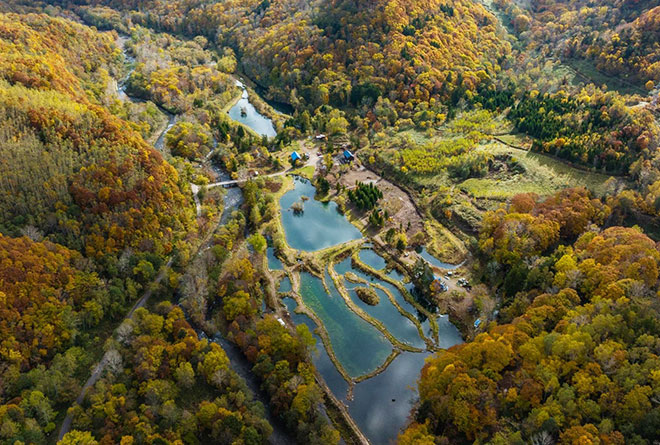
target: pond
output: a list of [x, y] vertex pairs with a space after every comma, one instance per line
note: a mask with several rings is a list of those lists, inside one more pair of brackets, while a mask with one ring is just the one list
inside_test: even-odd
[[384, 258], [377, 254], [374, 250], [370, 249], [362, 249], [359, 253], [359, 257], [362, 262], [376, 270], [381, 270], [386, 266], [386, 262]]
[[[346, 398], [348, 386], [335, 367], [318, 335], [314, 334], [318, 351], [313, 357], [314, 363], [335, 396], [346, 404], [351, 415], [359, 427], [372, 443], [384, 444], [395, 440], [399, 431], [408, 423], [411, 407], [417, 398], [416, 383], [425, 359], [431, 352], [402, 352], [382, 373], [354, 385], [352, 401]], [[306, 272], [301, 273], [300, 294], [306, 306], [314, 312], [328, 332], [336, 357], [350, 376], [355, 377], [369, 372], [381, 365], [393, 348], [380, 332], [351, 311], [335, 286], [330, 274], [326, 269], [325, 278], [330, 294], [325, 291], [322, 280]], [[380, 302], [375, 306], [369, 306], [362, 302], [352, 290], [348, 294], [356, 304], [375, 318], [379, 319], [396, 338], [417, 347], [426, 347], [416, 327], [410, 320], [399, 313], [385, 293], [379, 290]], [[389, 290], [400, 305], [412, 314], [416, 313], [416, 308], [405, 300], [396, 286], [352, 268], [350, 257], [334, 266], [336, 273], [344, 275], [349, 271], [371, 282], [377, 282]], [[463, 341], [460, 334], [444, 315], [436, 318], [439, 326], [439, 347], [446, 348]], [[295, 324], [306, 324], [312, 333], [317, 326], [307, 315], [295, 313], [296, 303], [292, 298], [284, 298], [284, 302]], [[404, 277], [396, 272], [390, 272], [389, 276], [400, 281]], [[356, 285], [342, 278], [342, 282], [348, 290]], [[430, 323], [426, 320], [422, 325], [431, 337]]]
[[295, 325], [306, 324], [316, 341], [315, 346], [316, 352], [312, 354], [312, 360], [315, 366], [322, 376], [328, 386], [336, 397], [340, 400], [345, 400], [347, 395], [348, 388], [348, 384], [339, 372], [330, 358], [320, 337], [315, 332], [317, 327], [314, 321], [304, 314], [294, 313], [297, 306], [296, 301], [292, 298], [286, 296], [283, 300]]
[[[387, 294], [380, 289], [373, 287], [380, 298], [378, 304], [373, 306], [366, 303], [360, 299], [354, 289], [365, 285], [353, 283], [344, 278], [343, 283], [352, 301], [369, 315], [382, 322], [386, 329], [395, 337], [402, 342], [418, 348], [425, 349], [427, 345], [420, 336], [416, 325], [408, 318], [402, 315], [392, 303]], [[376, 279], [357, 269], [350, 268], [350, 271], [359, 277], [364, 279], [370, 282], [374, 282], [384, 286], [388, 283]], [[388, 289], [392, 294], [392, 289]]]
[[404, 352], [393, 361], [384, 372], [356, 385], [353, 390], [354, 399], [347, 402], [349, 412], [360, 428], [373, 444], [386, 444], [395, 440], [400, 430], [407, 424], [411, 409], [417, 398], [416, 383], [425, 359], [430, 353], [420, 353]]
[[306, 272], [300, 273], [300, 294], [306, 306], [312, 310], [320, 320], [327, 331], [336, 357], [350, 376], [357, 377], [373, 371], [383, 363], [392, 351], [392, 346], [386, 338], [373, 326], [362, 319], [350, 309], [335, 287], [331, 278], [326, 270], [325, 279], [330, 291], [330, 296], [326, 293], [322, 280]]
[[278, 292], [285, 293], [290, 292], [292, 289], [292, 284], [288, 276], [287, 276], [283, 278], [282, 278], [279, 285]]
[[422, 247], [420, 250], [416, 250], [419, 256], [425, 260], [431, 265], [440, 268], [449, 270], [453, 270], [461, 266], [461, 264], [451, 264], [443, 262], [438, 259], [434, 256], [429, 253], [426, 249], [426, 247]]
[[[294, 181], [294, 189], [287, 192], [280, 198], [281, 216], [287, 242], [292, 248], [307, 251], [315, 251], [353, 240], [362, 238], [361, 232], [347, 220], [345, 216], [337, 211], [337, 206], [336, 202], [323, 203], [314, 199], [316, 189], [308, 180], [296, 177]], [[296, 202], [302, 202], [302, 196], [310, 198], [303, 202], [304, 210], [298, 214], [290, 208]]]
[[[428, 319], [423, 313], [419, 312], [415, 306], [408, 302], [396, 286], [388, 282], [383, 282], [383, 286], [387, 288], [393, 295], [398, 304], [405, 310], [410, 313], [415, 315], [420, 322], [424, 333], [429, 338], [433, 338], [432, 328]], [[404, 276], [394, 268], [393, 270], [388, 273], [387, 276], [399, 282], [403, 282]], [[405, 284], [404, 285], [409, 292], [415, 286], [411, 283]]]
[[228, 112], [229, 116], [234, 120], [247, 126], [261, 136], [273, 137], [277, 135], [275, 128], [271, 120], [257, 111], [253, 104], [249, 103], [248, 92], [244, 85], [240, 81], [236, 81], [236, 85], [243, 89], [242, 96], [232, 108]]
[[275, 251], [273, 247], [268, 247], [267, 250], [267, 256], [268, 266], [270, 270], [281, 270], [283, 267], [281, 260], [275, 255]]

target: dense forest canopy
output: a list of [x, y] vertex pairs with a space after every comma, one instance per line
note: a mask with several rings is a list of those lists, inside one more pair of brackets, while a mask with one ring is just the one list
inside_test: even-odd
[[[383, 255], [387, 271], [407, 272], [399, 284], [424, 319], [446, 310], [466, 341], [447, 350], [432, 346], [418, 381], [418, 398], [397, 441], [403, 444], [655, 444], [660, 438], [660, 157], [659, 145], [660, 5], [655, 0], [496, 0], [488, 3], [471, 0], [0, 0], [0, 443], [55, 443], [61, 426], [64, 444], [267, 443], [275, 430], [295, 443], [358, 443], [344, 402], [337, 402], [316, 367], [315, 339], [328, 332], [293, 324], [281, 298], [297, 296], [301, 271], [322, 278], [335, 256], [290, 250], [283, 230], [278, 200], [291, 184], [287, 174], [310, 176], [321, 200], [330, 199]], [[262, 135], [227, 114], [243, 96], [276, 129], [276, 137]], [[422, 246], [458, 266], [463, 282], [452, 281], [447, 269], [428, 264], [411, 249]], [[365, 281], [355, 292], [372, 309], [390, 298]], [[225, 203], [228, 177], [240, 186], [238, 203]], [[231, 355], [254, 380], [251, 390], [237, 373]], [[276, 285], [286, 275], [292, 292], [277, 291]], [[289, 170], [292, 152], [308, 156]], [[216, 333], [232, 351], [209, 338]], [[282, 270], [269, 269], [274, 254]]]
[[488, 280], [502, 280], [507, 297], [502, 308], [502, 323], [477, 336], [475, 340], [442, 353], [427, 362], [420, 380], [421, 403], [416, 421], [401, 438], [401, 443], [419, 443], [436, 435], [447, 443], [469, 443], [478, 440], [500, 443], [526, 443], [525, 438], [543, 442], [558, 436], [559, 443], [649, 443], [658, 437], [660, 414], [657, 402], [660, 389], [657, 372], [660, 361], [658, 354], [660, 307], [658, 300], [658, 268], [660, 264], [660, 250], [655, 242], [635, 228], [615, 227], [600, 229], [608, 210], [595, 200], [590, 201], [583, 191], [571, 191], [568, 195], [553, 197], [553, 202], [540, 202], [533, 196], [519, 195], [509, 208], [488, 216], [480, 237], [480, 254]]

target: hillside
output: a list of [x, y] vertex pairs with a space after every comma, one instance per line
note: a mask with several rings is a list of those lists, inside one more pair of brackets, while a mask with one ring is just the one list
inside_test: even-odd
[[660, 438], [660, 95], [660, 7], [656, 0], [304, 0], [0, 0], [0, 443], [71, 444], [381, 444], [654, 445]]
[[474, 91], [478, 85], [496, 74], [510, 53], [510, 46], [499, 29], [495, 17], [478, 4], [471, 1], [434, 1], [421, 8], [414, 2], [407, 1], [358, 3], [326, 0], [317, 0], [308, 4], [289, 0], [266, 2], [200, 2], [151, 0], [136, 2], [108, 2], [114, 6], [130, 12], [132, 21], [166, 31], [183, 33], [190, 36], [203, 35], [219, 44], [233, 47], [240, 57], [242, 70], [255, 82], [268, 90], [269, 96], [298, 108], [312, 110], [324, 104], [340, 107], [371, 108], [379, 97], [392, 103], [403, 118], [412, 118], [414, 113], [427, 111], [437, 113], [442, 110], [441, 103], [454, 105], [469, 91]]

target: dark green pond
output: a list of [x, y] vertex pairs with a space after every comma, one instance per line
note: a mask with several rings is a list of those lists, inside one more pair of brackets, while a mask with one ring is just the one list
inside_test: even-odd
[[327, 385], [339, 400], [345, 400], [348, 389], [348, 384], [336, 368], [330, 358], [320, 337], [315, 333], [316, 325], [314, 321], [304, 314], [294, 313], [297, 306], [296, 301], [292, 298], [286, 296], [283, 300], [295, 325], [305, 324], [313, 334], [316, 341], [316, 352], [312, 355], [312, 359], [315, 366], [321, 374]]
[[392, 347], [388, 340], [374, 327], [365, 321], [348, 308], [344, 300], [336, 289], [330, 277], [326, 271], [326, 278], [330, 291], [330, 296], [326, 293], [321, 280], [308, 273], [301, 273], [300, 294], [306, 305], [313, 311], [323, 324], [329, 335], [336, 357], [350, 376], [356, 377], [369, 373], [381, 365], [392, 351]]
[[[337, 204], [333, 202], [322, 203], [314, 199], [315, 187], [306, 179], [294, 178], [294, 188], [283, 195], [280, 200], [282, 220], [287, 242], [292, 248], [307, 251], [315, 251], [363, 237], [361, 232], [337, 211]], [[301, 196], [307, 196], [308, 200], [304, 201], [304, 211], [298, 215], [290, 208], [294, 202], [302, 202]]]

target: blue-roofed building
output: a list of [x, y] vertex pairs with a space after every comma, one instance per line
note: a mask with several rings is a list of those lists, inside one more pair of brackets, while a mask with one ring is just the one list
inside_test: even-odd
[[481, 323], [481, 319], [476, 319], [474, 323], [474, 327], [475, 329], [479, 327]]
[[297, 161], [301, 159], [300, 155], [296, 152], [298, 151], [294, 151], [291, 155], [291, 161], [293, 162]]
[[351, 161], [354, 159], [354, 155], [347, 149], [345, 149], [343, 153], [344, 159], [347, 161]]

